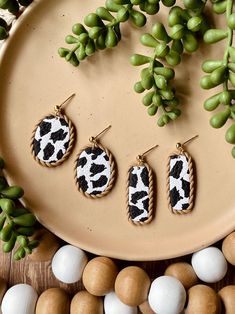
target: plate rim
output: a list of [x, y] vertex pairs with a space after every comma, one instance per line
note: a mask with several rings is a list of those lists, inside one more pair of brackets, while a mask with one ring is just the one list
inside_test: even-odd
[[[76, 240], [79, 244], [79, 248], [96, 255], [107, 256], [117, 259], [129, 261], [156, 261], [170, 259], [188, 255], [193, 253], [204, 248], [212, 245], [224, 238], [230, 233], [235, 230], [235, 221], [231, 228], [229, 228], [220, 232], [220, 234], [212, 235], [209, 240], [204, 243], [199, 244], [191, 246], [191, 249], [186, 249], [178, 253], [168, 254], [170, 253], [161, 254], [156, 258], [155, 254], [149, 255], [145, 258], [138, 258], [138, 252], [127, 257], [119, 253], [114, 253], [114, 251], [98, 249], [100, 248], [90, 244], [86, 245], [82, 238]], [[22, 24], [31, 12], [37, 8], [37, 5], [45, 0], [34, 0], [22, 13], [16, 20], [12, 26], [9, 32], [9, 36], [3, 43], [0, 49], [0, 70], [8, 50], [8, 47], [18, 29], [18, 25]], [[68, 243], [76, 246], [70, 238], [70, 236], [66, 236], [63, 232], [58, 232], [49, 226], [44, 222], [36, 215], [38, 221], [46, 228], [60, 238]], [[5, 169], [4, 173], [7, 179], [9, 178]], [[24, 205], [24, 198], [22, 198], [22, 202]]]

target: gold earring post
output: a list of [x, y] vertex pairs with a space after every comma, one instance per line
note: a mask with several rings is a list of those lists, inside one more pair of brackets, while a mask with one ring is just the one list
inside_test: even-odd
[[195, 135], [195, 136], [189, 139], [183, 143], [181, 144], [182, 143], [177, 143], [176, 146], [177, 149], [181, 149], [182, 147], [195, 139], [199, 137], [199, 135]]
[[91, 142], [97, 141], [95, 140], [111, 128], [111, 125], [110, 125], [107, 127], [98, 134], [95, 136], [90, 137], [89, 141], [90, 139], [90, 143]]
[[152, 147], [140, 155], [137, 156], [137, 160], [141, 162], [143, 162], [144, 156], [146, 155], [156, 148], [160, 146], [158, 145], [156, 145]]
[[72, 95], [71, 95], [59, 105], [56, 105], [54, 108], [56, 112], [59, 112], [65, 103], [66, 103], [76, 95], [74, 92]]

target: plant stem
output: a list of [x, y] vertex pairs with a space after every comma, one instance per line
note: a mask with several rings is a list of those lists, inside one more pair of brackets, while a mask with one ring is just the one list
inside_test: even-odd
[[[227, 47], [225, 51], [224, 57], [223, 59], [226, 67], [228, 66], [229, 60], [229, 48], [232, 47], [233, 41], [233, 31], [228, 25], [227, 30], [228, 34]], [[229, 17], [233, 12], [233, 8], [234, 0], [227, 0], [226, 14], [226, 18], [228, 22]], [[227, 91], [228, 89], [228, 81], [229, 79], [227, 78], [223, 85], [224, 89], [224, 91]]]

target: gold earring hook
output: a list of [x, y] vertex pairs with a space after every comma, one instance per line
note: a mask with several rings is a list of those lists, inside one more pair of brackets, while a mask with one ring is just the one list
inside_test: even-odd
[[111, 125], [110, 125], [107, 127], [98, 134], [95, 136], [90, 137], [89, 141], [93, 143], [97, 141], [95, 140], [111, 128]]
[[144, 159], [145, 154], [146, 155], [156, 148], [160, 146], [158, 145], [156, 145], [152, 147], [140, 155], [137, 156], [137, 160], [141, 163], [143, 163]]
[[71, 95], [59, 105], [56, 105], [54, 108], [55, 113], [58, 114], [60, 113], [62, 108], [65, 103], [66, 103], [76, 95], [74, 92], [72, 95]]
[[178, 143], [177, 142], [176, 147], [178, 150], [182, 150], [184, 145], [188, 144], [190, 142], [199, 137], [199, 135], [195, 135], [195, 136], [189, 139], [183, 143], [181, 144], [182, 143]]

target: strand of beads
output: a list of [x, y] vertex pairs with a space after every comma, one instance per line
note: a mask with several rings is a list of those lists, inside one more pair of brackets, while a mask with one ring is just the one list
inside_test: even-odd
[[60, 288], [51, 288], [45, 291], [39, 296], [34, 288], [27, 284], [18, 284], [7, 290], [7, 285], [4, 280], [0, 279], [0, 297], [2, 314], [89, 314], [135, 314], [139, 313], [146, 314], [177, 314], [181, 313], [190, 314], [235, 314], [235, 284], [223, 287], [218, 293], [206, 284], [216, 283], [225, 277], [228, 267], [228, 263], [235, 266], [235, 231], [226, 237], [222, 244], [222, 250], [216, 247], [208, 247], [194, 253], [191, 258], [191, 262], [177, 262], [169, 265], [161, 276], [151, 279], [145, 270], [137, 266], [129, 266], [119, 270], [119, 262], [106, 257], [96, 257], [89, 260], [86, 253], [80, 249], [71, 245], [65, 245], [59, 248], [60, 243], [58, 239], [46, 230], [41, 230], [35, 235], [40, 237], [40, 243], [30, 258], [34, 261], [41, 261], [52, 260], [51, 264], [53, 274], [60, 282], [70, 284], [82, 281], [85, 290], [77, 292], [72, 298], [66, 291]]

